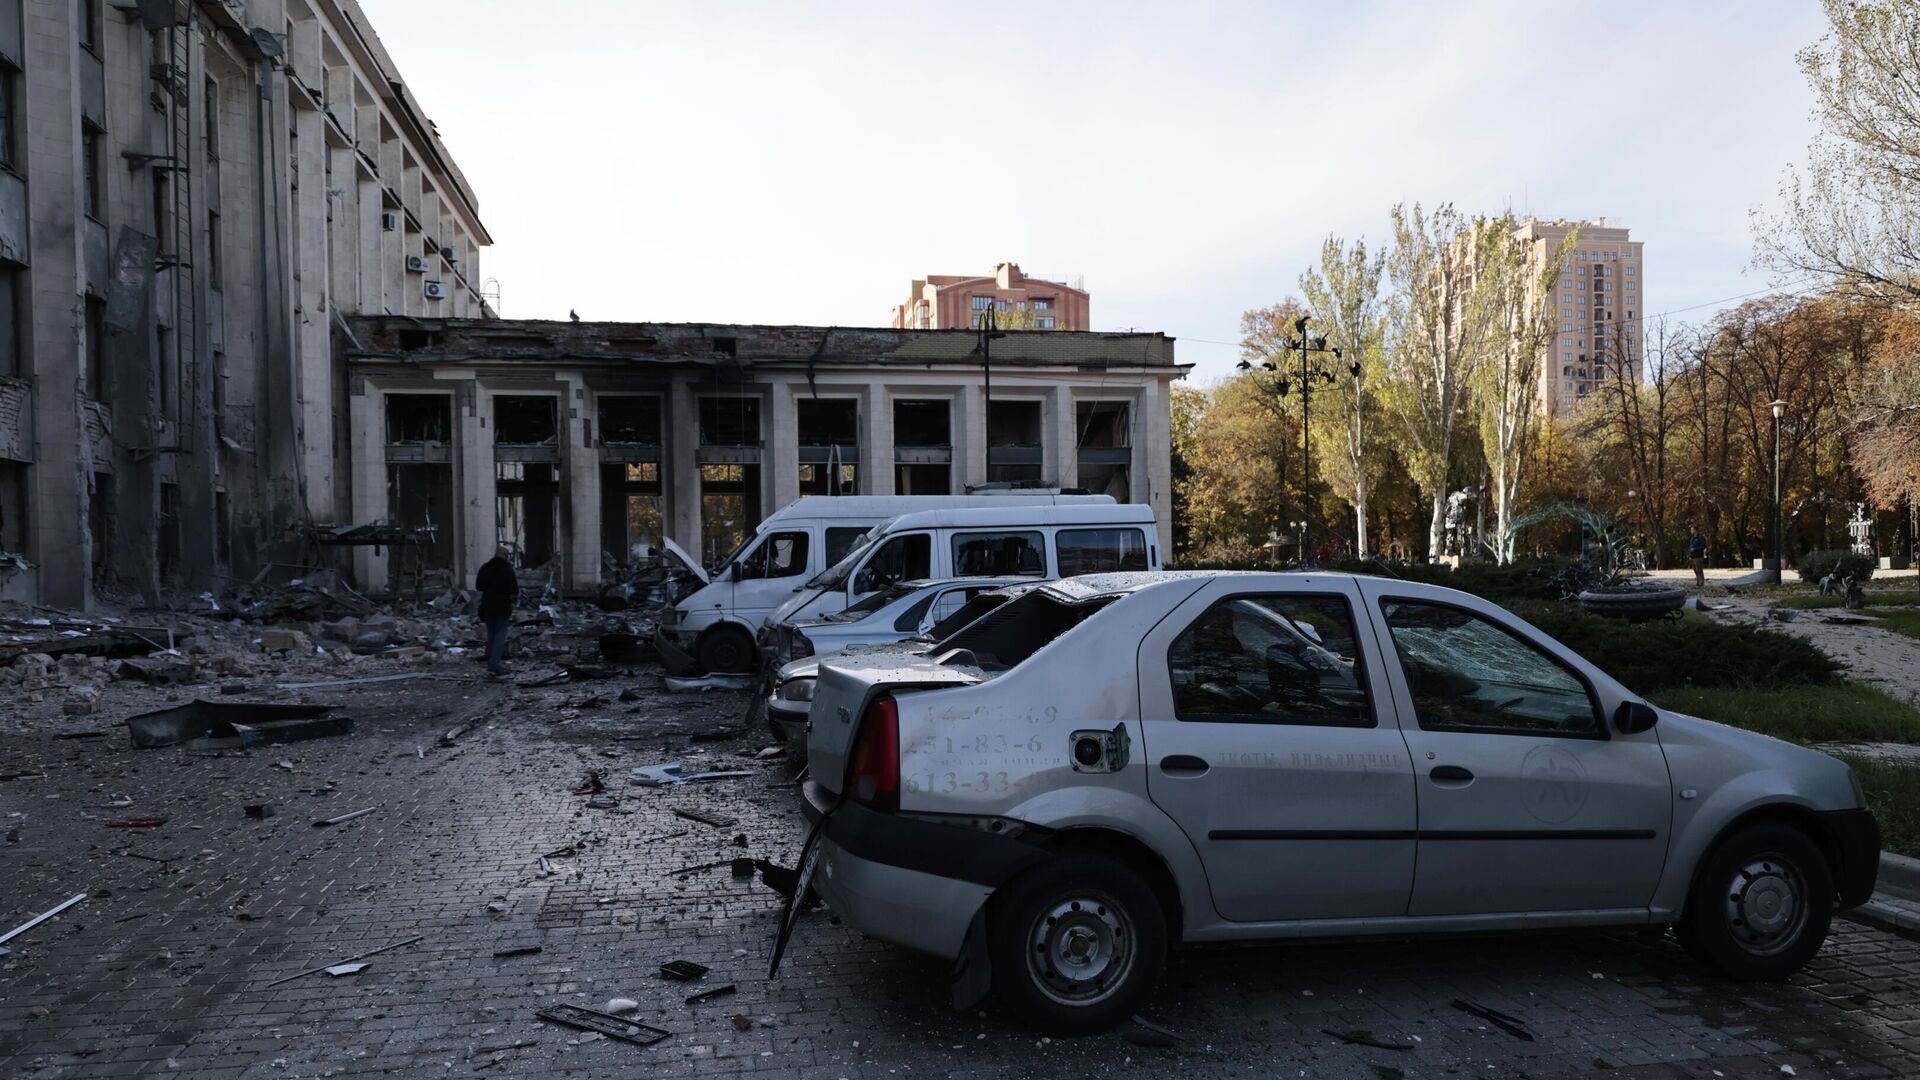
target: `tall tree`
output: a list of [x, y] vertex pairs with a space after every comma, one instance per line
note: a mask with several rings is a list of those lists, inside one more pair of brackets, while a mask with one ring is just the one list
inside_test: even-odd
[[1855, 295], [1911, 302], [1920, 299], [1920, 78], [1920, 7], [1908, 0], [1821, 0], [1830, 26], [1826, 34], [1798, 55], [1800, 65], [1815, 95], [1818, 126], [1804, 170], [1790, 172], [1783, 186], [1784, 212], [1755, 216], [1757, 261], [1786, 273], [1812, 273]]
[[1682, 367], [1695, 338], [1686, 328], [1670, 329], [1664, 320], [1655, 320], [1642, 363], [1621, 325], [1612, 341], [1596, 338], [1597, 360], [1604, 381], [1591, 398], [1593, 404], [1583, 415], [1592, 438], [1618, 459], [1629, 485], [1628, 494], [1644, 521], [1653, 544], [1655, 565], [1669, 566], [1668, 541], [1669, 499]]
[[1369, 253], [1363, 238], [1348, 246], [1344, 240], [1330, 236], [1323, 243], [1319, 268], [1310, 268], [1300, 277], [1300, 287], [1320, 332], [1343, 354], [1333, 384], [1320, 392], [1334, 405], [1313, 415], [1310, 435], [1319, 437], [1324, 450], [1318, 460], [1330, 486], [1341, 493], [1354, 510], [1356, 558], [1369, 555], [1367, 516], [1372, 479], [1382, 467], [1384, 447], [1376, 421], [1378, 387], [1385, 380], [1384, 359], [1385, 318], [1380, 295], [1385, 254]]
[[1904, 499], [1911, 503], [1920, 502], [1920, 318], [1902, 312], [1892, 317], [1873, 349], [1871, 361], [1851, 379], [1847, 439], [1854, 469], [1859, 474], [1867, 496], [1882, 508], [1891, 509]]
[[1477, 394], [1482, 440], [1490, 473], [1496, 516], [1493, 544], [1496, 560], [1504, 564], [1513, 561], [1515, 540], [1510, 527], [1517, 515], [1524, 469], [1537, 428], [1543, 359], [1559, 328], [1555, 308], [1556, 283], [1577, 240], [1577, 230], [1569, 233], [1557, 247], [1549, 248], [1544, 240], [1527, 241], [1514, 234], [1518, 224], [1510, 213], [1486, 223], [1481, 239], [1487, 246], [1483, 284], [1488, 312], [1487, 354], [1478, 368]]
[[1203, 415], [1191, 422], [1183, 456], [1190, 471], [1185, 500], [1188, 520], [1190, 551], [1201, 558], [1234, 560], [1260, 557], [1259, 547], [1273, 532], [1286, 533], [1285, 464], [1298, 456], [1291, 452], [1299, 438], [1298, 420], [1277, 406], [1270, 389], [1251, 373], [1227, 379], [1207, 390]]
[[1475, 367], [1483, 350], [1488, 314], [1485, 262], [1493, 247], [1485, 240], [1486, 219], [1463, 216], [1449, 204], [1440, 204], [1429, 217], [1417, 203], [1396, 205], [1391, 211], [1394, 244], [1386, 265], [1393, 288], [1387, 307], [1394, 378], [1387, 398], [1405, 437], [1402, 456], [1432, 504], [1428, 552], [1443, 551], [1450, 461], [1463, 417]]

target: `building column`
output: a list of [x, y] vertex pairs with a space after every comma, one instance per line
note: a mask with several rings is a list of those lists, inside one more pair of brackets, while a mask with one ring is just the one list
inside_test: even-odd
[[955, 395], [953, 425], [954, 435], [953, 460], [951, 469], [958, 491], [964, 492], [968, 486], [984, 483], [987, 479], [985, 453], [987, 434], [982, 390], [978, 383], [968, 383]]
[[597, 407], [577, 375], [563, 375], [561, 468], [566, 501], [562, 508], [563, 550], [567, 553], [566, 588], [577, 591], [598, 591], [602, 559], [601, 515], [602, 511], [599, 452], [588, 437], [588, 421]]
[[663, 415], [667, 443], [661, 468], [668, 507], [664, 520], [665, 533], [695, 559], [699, 559], [701, 473], [698, 461], [698, 400], [691, 386], [684, 381], [674, 381], [670, 386]]
[[1132, 484], [1136, 500], [1152, 505], [1157, 527], [1161, 559], [1169, 559], [1172, 551], [1171, 504], [1170, 420], [1168, 383], [1159, 379], [1149, 379], [1141, 384], [1138, 409], [1141, 418], [1136, 429], [1144, 437], [1135, 440], [1132, 456]]
[[795, 400], [796, 384], [779, 382], [769, 384], [768, 421], [762, 433], [761, 467], [763, 491], [769, 493], [770, 500], [762, 505], [762, 519], [799, 498], [797, 407]]
[[[349, 448], [352, 482], [352, 523], [361, 524], [384, 520], [388, 517], [384, 430], [385, 394], [360, 377], [349, 391]], [[388, 581], [389, 549], [355, 545], [350, 550], [353, 577], [364, 592], [384, 588]]]
[[869, 495], [890, 496], [895, 494], [895, 475], [892, 397], [889, 386], [871, 381], [863, 390], [861, 401], [860, 430], [861, 448], [858, 492]]
[[455, 539], [456, 563], [453, 576], [464, 588], [469, 586], [480, 565], [492, 558], [499, 537], [495, 493], [494, 434], [489, 418], [492, 412], [491, 393], [473, 379], [459, 383], [456, 401], [455, 494], [459, 517]]
[[1077, 481], [1077, 431], [1075, 419], [1075, 403], [1070, 386], [1062, 384], [1054, 387], [1049, 393], [1043, 424], [1043, 440], [1052, 461], [1043, 462], [1042, 477], [1044, 481], [1050, 474], [1055, 485], [1062, 488], [1073, 486]]

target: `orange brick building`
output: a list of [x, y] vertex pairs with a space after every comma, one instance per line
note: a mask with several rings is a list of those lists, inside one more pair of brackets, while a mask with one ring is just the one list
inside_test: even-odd
[[893, 307], [891, 325], [895, 329], [947, 329], [975, 327], [988, 309], [996, 310], [998, 325], [1023, 327], [1029, 314], [1033, 320], [1032, 329], [1090, 330], [1089, 294], [1079, 285], [1027, 277], [1016, 263], [1002, 262], [987, 276], [935, 275], [912, 281], [908, 302]]

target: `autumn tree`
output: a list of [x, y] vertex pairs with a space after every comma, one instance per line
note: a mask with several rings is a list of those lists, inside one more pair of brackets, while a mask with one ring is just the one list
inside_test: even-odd
[[1289, 503], [1286, 495], [1287, 467], [1299, 438], [1298, 421], [1277, 405], [1270, 388], [1252, 372], [1228, 379], [1205, 391], [1204, 411], [1194, 412], [1192, 398], [1185, 402], [1187, 433], [1183, 438], [1182, 458], [1189, 472], [1185, 495], [1190, 551], [1207, 558], [1247, 558], [1273, 532], [1284, 532]]
[[1577, 230], [1570, 232], [1558, 246], [1550, 248], [1544, 239], [1524, 239], [1516, 235], [1517, 223], [1510, 213], [1486, 223], [1479, 240], [1487, 246], [1480, 289], [1485, 293], [1488, 322], [1485, 355], [1478, 365], [1477, 393], [1482, 441], [1489, 470], [1496, 516], [1494, 556], [1501, 564], [1513, 561], [1515, 538], [1510, 525], [1518, 515], [1524, 469], [1537, 428], [1543, 359], [1558, 330], [1555, 295], [1557, 281], [1577, 240]]
[[1848, 393], [1847, 442], [1855, 469], [1869, 498], [1882, 509], [1891, 509], [1902, 501], [1920, 502], [1920, 318], [1902, 312], [1889, 319], [1866, 364], [1854, 373]]
[[1429, 217], [1418, 204], [1394, 206], [1391, 213], [1394, 243], [1386, 265], [1392, 288], [1387, 308], [1393, 377], [1386, 399], [1404, 438], [1402, 457], [1432, 503], [1429, 527], [1429, 553], [1443, 551], [1450, 462], [1465, 411], [1476, 366], [1482, 354], [1489, 312], [1485, 263], [1494, 246], [1483, 242], [1490, 227], [1485, 219], [1463, 215], [1448, 204], [1439, 205]]
[[1911, 303], [1920, 299], [1920, 80], [1915, 77], [1920, 60], [1920, 7], [1908, 0], [1821, 0], [1830, 26], [1826, 34], [1799, 54], [1799, 64], [1815, 96], [1815, 117], [1819, 126], [1804, 169], [1790, 172], [1783, 186], [1784, 212], [1755, 216], [1757, 261], [1789, 274], [1813, 273], [1852, 295]]
[[1668, 520], [1674, 476], [1682, 371], [1696, 340], [1691, 330], [1669, 326], [1663, 319], [1655, 321], [1643, 355], [1624, 324], [1616, 324], [1614, 336], [1596, 335], [1595, 365], [1601, 380], [1582, 414], [1582, 434], [1616, 461], [1628, 485], [1627, 496], [1643, 519], [1653, 544], [1655, 565], [1670, 566]]
[[1342, 354], [1335, 366], [1333, 383], [1317, 390], [1330, 407], [1311, 415], [1311, 434], [1323, 448], [1316, 460], [1329, 483], [1353, 508], [1355, 531], [1354, 555], [1364, 559], [1369, 553], [1367, 514], [1371, 488], [1387, 457], [1377, 416], [1379, 389], [1385, 380], [1385, 316], [1380, 294], [1385, 254], [1369, 252], [1363, 239], [1351, 244], [1330, 235], [1323, 243], [1319, 266], [1303, 272], [1299, 285], [1319, 331]]

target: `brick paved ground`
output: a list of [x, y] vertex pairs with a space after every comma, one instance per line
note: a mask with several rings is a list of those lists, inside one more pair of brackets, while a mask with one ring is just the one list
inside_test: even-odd
[[[1670, 942], [1626, 933], [1324, 944], [1179, 953], [1147, 1013], [1187, 1040], [1172, 1049], [1137, 1045], [1118, 1034], [1069, 1042], [1039, 1040], [999, 1009], [959, 1016], [947, 1008], [942, 964], [865, 940], [819, 913], [803, 923], [780, 980], [761, 978], [778, 898], [721, 868], [675, 876], [674, 870], [748, 853], [790, 862], [799, 838], [794, 794], [775, 765], [746, 762], [760, 738], [694, 744], [685, 736], [736, 724], [743, 695], [664, 696], [652, 676], [535, 691], [482, 683], [441, 664], [434, 679], [307, 695], [346, 703], [360, 725], [352, 736], [215, 757], [126, 748], [124, 735], [64, 742], [53, 734], [102, 727], [103, 717], [53, 718], [41, 707], [0, 745], [0, 773], [46, 772], [0, 783], [0, 929], [84, 890], [93, 898], [15, 941], [0, 965], [0, 1076], [112, 1076], [151, 1072], [208, 1077], [519, 1075], [1078, 1076], [1082, 1075], [1642, 1077], [1920, 1075], [1920, 946], [1843, 920], [1815, 965], [1788, 986], [1735, 987], [1706, 980]], [[638, 1018], [674, 1034], [643, 1049], [538, 1022], [533, 1010], [558, 1001], [598, 1007], [617, 995], [640, 1001]], [[624, 786], [628, 767], [677, 758], [752, 768], [754, 777], [661, 792]], [[420, 943], [375, 956], [358, 976], [275, 979], [419, 934]], [[1448, 1006], [1461, 997], [1519, 1016], [1538, 1038], [1526, 1043]], [[589, 769], [606, 770], [617, 805], [601, 810], [568, 793]], [[158, 704], [161, 692], [115, 683], [104, 720]], [[659, 979], [656, 965], [680, 957], [713, 968], [692, 986]], [[1406, 1052], [1343, 1044], [1323, 1028], [1414, 1043]], [[673, 816], [673, 807], [715, 809], [740, 821], [722, 829]], [[106, 830], [104, 821], [133, 813], [167, 817], [158, 830]], [[370, 805], [377, 813], [328, 830], [308, 822]], [[436, 736], [476, 714], [484, 723], [449, 749]], [[686, 993], [736, 983], [738, 995], [687, 1006]], [[243, 817], [242, 804], [267, 800], [281, 811], [265, 821]], [[537, 856], [571, 846], [547, 878]], [[495, 950], [533, 944], [540, 954], [496, 959]], [[631, 684], [643, 695], [624, 705], [613, 696]], [[568, 710], [591, 693], [607, 703]], [[132, 807], [105, 807], [120, 792]]]

